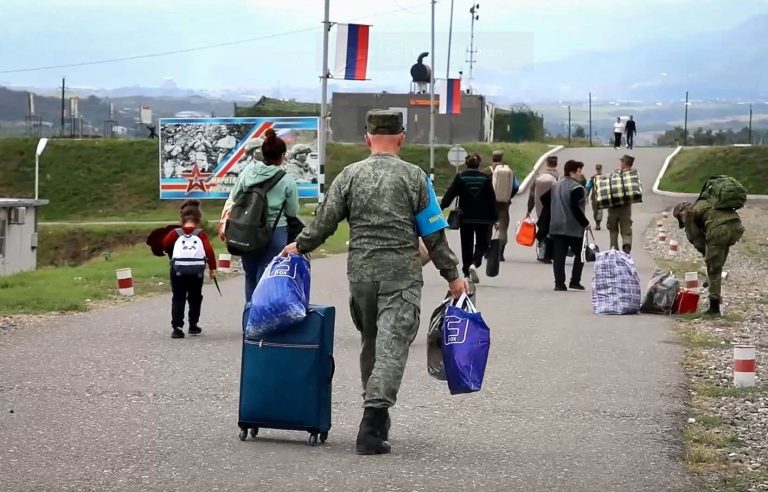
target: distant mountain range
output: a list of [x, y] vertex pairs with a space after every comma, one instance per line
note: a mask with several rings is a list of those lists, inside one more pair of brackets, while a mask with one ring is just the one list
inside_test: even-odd
[[541, 63], [515, 73], [497, 72], [481, 65], [477, 70], [477, 86], [489, 85], [508, 88], [497, 96], [500, 102], [583, 99], [588, 91], [602, 99], [618, 99], [642, 101], [681, 99], [687, 89], [699, 99], [757, 100], [768, 99], [768, 13], [754, 18], [733, 29], [691, 39], [649, 39], [643, 46], [625, 47], [617, 46], [615, 51], [589, 53], [556, 62]]
[[[686, 89], [691, 93], [691, 121], [699, 120], [716, 127], [739, 127], [747, 123], [745, 102], [754, 103], [757, 125], [768, 125], [768, 64], [765, 60], [768, 49], [768, 18], [767, 14], [756, 17], [733, 29], [694, 39], [650, 39], [642, 46], [601, 53], [588, 53], [557, 62], [546, 62], [515, 72], [499, 71], [480, 64], [475, 71], [475, 93], [486, 93], [491, 101], [503, 108], [522, 101], [543, 113], [548, 129], [554, 133], [567, 132], [567, 104], [574, 105], [573, 124], [585, 123], [587, 92], [593, 93], [593, 119], [600, 119], [599, 127], [608, 127], [614, 115], [639, 114], [645, 128], [659, 130], [681, 123]], [[170, 82], [154, 88], [136, 86], [113, 89], [67, 88], [67, 96], [78, 95], [80, 114], [97, 130], [107, 118], [109, 101], [113, 104], [118, 125], [134, 128], [140, 105], [152, 106], [154, 117], [170, 117], [177, 114], [229, 116], [233, 114], [233, 102], [249, 106], [265, 95], [278, 99], [319, 102], [319, 87], [268, 87], [215, 90], [180, 89]], [[0, 125], [8, 126], [8, 122], [23, 122], [27, 104], [24, 90], [35, 91], [37, 111], [43, 119], [57, 126], [60, 118], [60, 96], [56, 89], [0, 88]], [[370, 92], [372, 85], [331, 81], [329, 91]], [[406, 78], [403, 84], [378, 85], [375, 90], [401, 93], [407, 86]]]

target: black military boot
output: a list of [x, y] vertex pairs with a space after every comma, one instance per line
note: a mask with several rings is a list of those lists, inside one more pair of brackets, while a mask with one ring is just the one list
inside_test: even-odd
[[501, 262], [505, 262], [504, 252], [505, 250], [506, 245], [502, 245], [500, 249], [500, 260]]
[[391, 445], [386, 439], [388, 432], [387, 426], [388, 420], [388, 410], [385, 408], [374, 408], [366, 407], [360, 425], [356, 443], [356, 450], [357, 454], [365, 455], [388, 454], [391, 449]]
[[706, 313], [707, 315], [718, 316], [721, 314], [720, 307], [720, 300], [711, 298], [709, 300], [709, 308], [707, 312]]
[[391, 422], [390, 417], [388, 411], [388, 409], [384, 409], [386, 412], [386, 419], [384, 425], [383, 432], [384, 430], [383, 437], [384, 441], [389, 441], [389, 431], [391, 426]]
[[631, 245], [625, 244], [622, 247], [623, 252], [628, 253], [626, 254], [631, 254]]

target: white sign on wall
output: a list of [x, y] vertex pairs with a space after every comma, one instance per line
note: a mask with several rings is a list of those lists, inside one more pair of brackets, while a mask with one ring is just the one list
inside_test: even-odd
[[140, 109], [140, 123], [144, 125], [148, 125], [152, 124], [152, 112], [151, 107], [147, 106], [142, 106]]

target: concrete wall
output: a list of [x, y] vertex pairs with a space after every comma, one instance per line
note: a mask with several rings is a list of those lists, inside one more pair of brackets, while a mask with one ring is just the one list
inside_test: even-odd
[[26, 216], [23, 224], [11, 224], [11, 207], [0, 207], [0, 221], [5, 221], [5, 232], [4, 251], [0, 250], [0, 276], [10, 275], [18, 272], [36, 270], [37, 248], [33, 248], [33, 240], [36, 245], [36, 207], [26, 207]]
[[[430, 111], [429, 104], [429, 94], [391, 93], [333, 93], [332, 100], [331, 127], [331, 137], [334, 142], [357, 143], [363, 142], [365, 131], [365, 117], [367, 112], [372, 109], [406, 108], [405, 123], [408, 143], [428, 144]], [[486, 141], [486, 102], [484, 96], [463, 94], [462, 99], [462, 113], [458, 115], [436, 115], [435, 135], [437, 144], [445, 144], [482, 141]], [[439, 100], [436, 94], [435, 103]]]

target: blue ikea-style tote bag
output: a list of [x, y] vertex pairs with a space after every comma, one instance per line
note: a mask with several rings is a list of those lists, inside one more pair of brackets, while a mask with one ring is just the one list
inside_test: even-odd
[[464, 294], [456, 304], [447, 306], [443, 324], [443, 358], [446, 377], [451, 395], [476, 392], [481, 389], [490, 348], [490, 329], [471, 301]]

